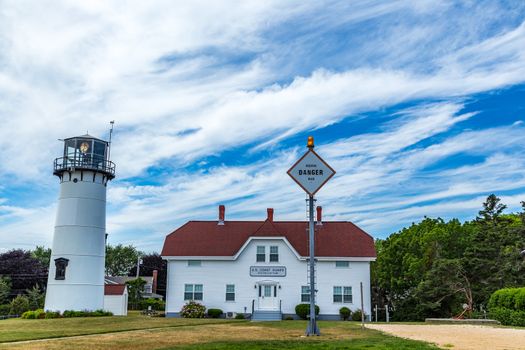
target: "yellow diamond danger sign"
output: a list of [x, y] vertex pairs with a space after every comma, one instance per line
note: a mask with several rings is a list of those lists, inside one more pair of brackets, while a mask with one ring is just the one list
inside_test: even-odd
[[312, 196], [332, 177], [337, 173], [312, 149], [308, 150], [287, 172], [297, 184], [302, 187], [305, 192]]

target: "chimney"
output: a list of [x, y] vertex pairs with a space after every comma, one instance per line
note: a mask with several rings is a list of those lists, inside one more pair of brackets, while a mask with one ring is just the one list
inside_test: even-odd
[[219, 205], [219, 216], [218, 225], [224, 225], [225, 217], [225, 206], [223, 205]]
[[274, 209], [272, 208], [267, 208], [267, 220], [270, 220], [268, 221], [273, 222], [273, 217]]
[[316, 225], [322, 225], [322, 208], [321, 206], [317, 206], [316, 208], [317, 212], [317, 221]]
[[156, 293], [157, 289], [158, 270], [153, 270], [153, 274], [152, 289], [152, 293]]

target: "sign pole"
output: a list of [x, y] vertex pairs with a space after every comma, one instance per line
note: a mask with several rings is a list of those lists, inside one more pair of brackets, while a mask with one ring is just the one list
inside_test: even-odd
[[315, 241], [314, 236], [315, 232], [314, 215], [314, 195], [329, 179], [335, 175], [335, 171], [314, 151], [314, 139], [309, 135], [307, 143], [308, 150], [287, 172], [292, 179], [309, 195], [309, 261], [308, 269], [310, 277], [309, 286], [310, 284], [310, 317], [306, 331], [306, 336], [315, 335], [320, 335], [319, 329], [316, 323], [315, 302], [316, 289], [315, 288]]
[[314, 199], [313, 195], [309, 195], [309, 260], [310, 282], [310, 318], [306, 334], [307, 336], [314, 335], [320, 335], [320, 333], [316, 323], [315, 304], [315, 249], [314, 226]]

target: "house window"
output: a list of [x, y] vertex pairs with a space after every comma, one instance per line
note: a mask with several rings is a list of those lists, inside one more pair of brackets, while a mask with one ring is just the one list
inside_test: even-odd
[[301, 302], [306, 303], [310, 302], [310, 290], [309, 286], [302, 286], [301, 289]]
[[265, 256], [266, 258], [265, 250], [265, 246], [257, 246], [257, 250], [256, 259], [257, 262], [265, 262]]
[[270, 262], [278, 262], [279, 260], [278, 250], [278, 246], [270, 246]]
[[58, 258], [56, 259], [55, 260], [55, 265], [56, 269], [55, 280], [65, 280], [66, 268], [68, 266], [68, 262], [69, 260], [65, 258]]
[[203, 299], [203, 285], [201, 284], [185, 284], [184, 300], [198, 300], [202, 301]]
[[349, 268], [349, 261], [336, 261], [335, 265], [337, 269], [338, 268]]
[[352, 303], [352, 288], [350, 287], [345, 287], [347, 286], [343, 287], [343, 302], [346, 303]]
[[333, 289], [333, 302], [336, 303], [352, 303], [352, 288], [348, 286], [334, 286]]
[[235, 301], [235, 285], [231, 284], [227, 284], [229, 285], [226, 285], [226, 301]]
[[188, 266], [191, 267], [200, 267], [201, 265], [201, 260], [188, 260]]

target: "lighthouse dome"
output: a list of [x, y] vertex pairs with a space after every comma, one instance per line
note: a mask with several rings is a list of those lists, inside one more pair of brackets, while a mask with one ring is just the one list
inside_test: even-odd
[[63, 172], [79, 169], [84, 170], [91, 170], [105, 174], [110, 179], [115, 177], [115, 164], [109, 160], [109, 142], [100, 139], [88, 134], [64, 139], [64, 147], [63, 156], [55, 159], [54, 168], [54, 174], [61, 177]]

